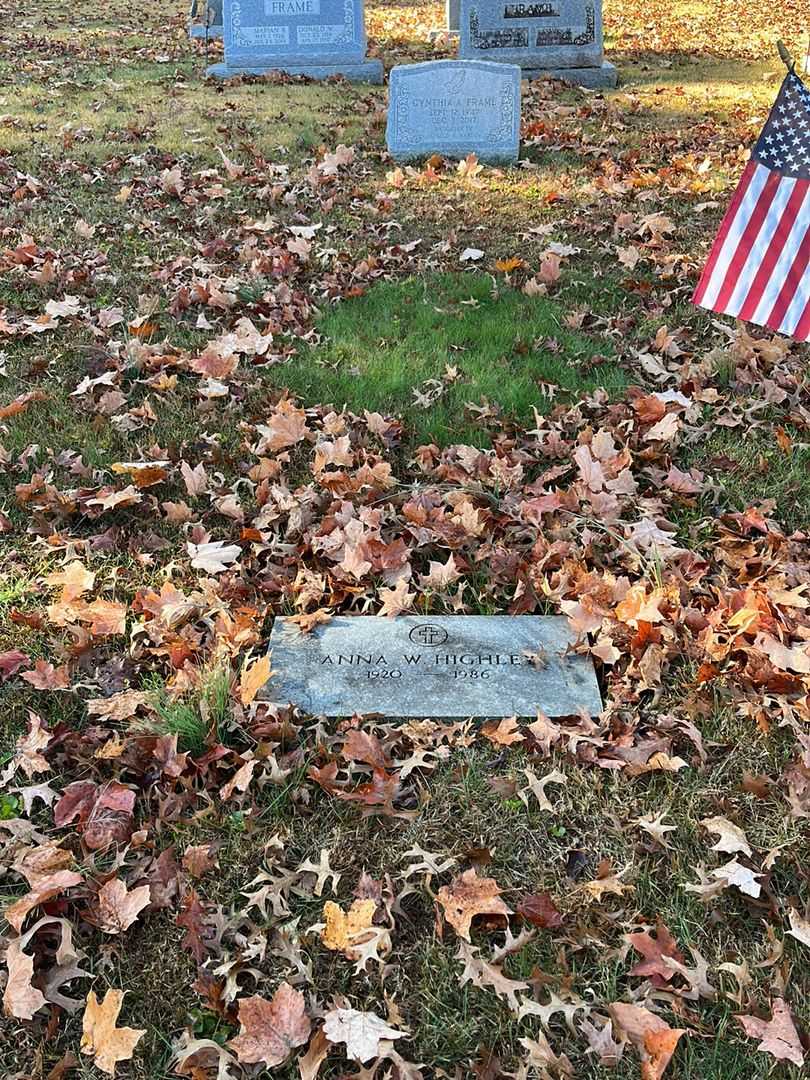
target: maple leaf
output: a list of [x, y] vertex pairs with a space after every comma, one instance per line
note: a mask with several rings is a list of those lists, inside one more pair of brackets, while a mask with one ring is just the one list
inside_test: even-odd
[[429, 573], [420, 576], [420, 588], [441, 591], [459, 580], [461, 575], [457, 568], [452, 552], [448, 558], [447, 562], [443, 564], [437, 561], [429, 561]]
[[480, 915], [495, 915], [505, 917], [512, 913], [500, 896], [501, 889], [493, 878], [479, 878], [474, 868], [470, 868], [453, 880], [449, 886], [443, 886], [438, 893], [438, 900], [444, 909], [445, 917], [459, 936], [469, 942], [472, 919]]
[[456, 169], [459, 175], [464, 178], [472, 179], [478, 176], [483, 169], [475, 153], [469, 153], [465, 158], [458, 161]]
[[411, 609], [417, 594], [408, 590], [408, 582], [404, 577], [399, 579], [393, 588], [383, 589], [378, 590], [378, 598], [382, 604], [378, 614], [382, 616], [393, 617]]
[[124, 882], [116, 878], [112, 878], [101, 887], [98, 894], [98, 909], [96, 915], [96, 925], [107, 934], [118, 934], [127, 929], [137, 918], [139, 914], [150, 902], [150, 886], [145, 885], [129, 890]]
[[516, 716], [503, 719], [499, 722], [491, 721], [481, 726], [481, 734], [488, 739], [495, 745], [508, 746], [524, 741], [525, 737], [519, 730], [518, 720]]
[[56, 668], [50, 663], [40, 659], [36, 661], [35, 668], [30, 671], [21, 673], [20, 677], [37, 690], [48, 691], [67, 689], [70, 684], [67, 667], [63, 666]]
[[180, 466], [180, 471], [189, 496], [193, 498], [200, 496], [206, 492], [208, 485], [208, 479], [204, 465], [200, 463], [192, 469], [184, 460]]
[[114, 1075], [117, 1062], [131, 1060], [136, 1045], [145, 1033], [145, 1029], [134, 1029], [127, 1027], [116, 1028], [116, 1022], [120, 1012], [124, 994], [122, 990], [108, 989], [102, 1002], [99, 1002], [94, 991], [88, 993], [85, 1011], [83, 1018], [83, 1027], [80, 1047], [82, 1053], [93, 1056], [97, 1067], [110, 1075]]
[[218, 574], [228, 569], [242, 554], [241, 548], [237, 545], [228, 545], [223, 541], [213, 541], [199, 544], [187, 542], [187, 549], [191, 559], [191, 566], [210, 574]]
[[777, 997], [772, 1006], [772, 1017], [770, 1021], [766, 1021], [752, 1015], [739, 1015], [735, 1017], [749, 1037], [761, 1040], [757, 1049], [772, 1055], [777, 1061], [788, 1061], [800, 1068], [804, 1066], [804, 1056], [803, 1049], [788, 1006], [783, 999]]
[[267, 425], [257, 425], [257, 432], [263, 437], [255, 452], [262, 453], [267, 450], [275, 452], [294, 445], [307, 437], [309, 431], [304, 410], [297, 408], [290, 399], [284, 398], [277, 406]]
[[372, 1012], [364, 1012], [349, 1008], [335, 1008], [325, 1014], [323, 1032], [331, 1044], [345, 1043], [347, 1057], [363, 1064], [375, 1057], [379, 1056], [381, 1040], [389, 1041], [404, 1037], [409, 1033], [394, 1028]]
[[641, 1080], [660, 1080], [668, 1065], [680, 1039], [687, 1032], [683, 1029], [672, 1029], [659, 1016], [640, 1006], [618, 1002], [609, 1006], [608, 1011], [619, 1029], [633, 1044], [639, 1053], [641, 1060]]
[[182, 865], [195, 879], [199, 879], [206, 873], [218, 865], [213, 855], [214, 847], [210, 842], [201, 844], [189, 846], [183, 854]]
[[326, 948], [335, 951], [347, 951], [353, 939], [371, 927], [377, 904], [373, 899], [358, 900], [354, 900], [347, 914], [334, 901], [327, 901], [324, 906], [325, 927], [321, 935], [322, 942]]
[[239, 690], [241, 703], [245, 706], [249, 706], [255, 699], [259, 691], [266, 683], [273, 673], [271, 669], [270, 656], [267, 652], [250, 666], [245, 665], [242, 669]]
[[242, 1064], [252, 1064], [262, 1062], [271, 1068], [287, 1060], [293, 1049], [306, 1043], [311, 1033], [311, 1022], [306, 1012], [304, 995], [284, 981], [269, 1000], [257, 995], [239, 1000], [240, 1034], [228, 1042]]

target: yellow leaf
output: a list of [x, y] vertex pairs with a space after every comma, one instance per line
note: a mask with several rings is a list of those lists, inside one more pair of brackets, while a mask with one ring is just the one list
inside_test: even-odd
[[327, 901], [324, 906], [325, 926], [321, 934], [322, 943], [328, 949], [335, 951], [345, 951], [351, 944], [354, 937], [371, 927], [376, 908], [376, 902], [372, 899], [354, 900], [347, 914], [334, 901]]
[[248, 706], [254, 701], [258, 692], [270, 678], [273, 673], [270, 666], [270, 654], [268, 653], [257, 660], [251, 665], [242, 668], [240, 683], [240, 699], [243, 705]]

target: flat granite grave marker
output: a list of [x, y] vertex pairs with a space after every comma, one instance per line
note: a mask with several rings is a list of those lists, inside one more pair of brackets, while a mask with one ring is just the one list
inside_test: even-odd
[[275, 618], [269, 644], [273, 674], [260, 697], [278, 704], [296, 704], [311, 714], [332, 717], [374, 713], [389, 717], [473, 717], [536, 716], [538, 709], [550, 716], [577, 715], [582, 709], [595, 716], [603, 708], [594, 670], [589, 658], [566, 652], [575, 640], [564, 616], [400, 616], [393, 618], [374, 616], [338, 616], [305, 635], [286, 617]]
[[363, 0], [224, 0], [223, 9], [224, 37], [224, 62], [210, 66], [207, 74], [224, 78], [241, 74], [261, 74], [274, 70], [321, 79], [334, 75], [342, 75], [354, 82], [382, 83], [382, 64], [380, 60], [366, 58], [366, 41]]
[[612, 87], [617, 83], [616, 67], [603, 58], [602, 8], [600, 0], [525, 0], [519, 3], [508, 0], [461, 0], [459, 57], [470, 59], [486, 59], [519, 64], [528, 78], [543, 75], [560, 78], [591, 88]]
[[476, 60], [440, 60], [393, 67], [389, 79], [389, 104], [386, 136], [389, 151], [396, 160], [408, 160], [440, 153], [450, 157], [464, 157], [473, 151], [484, 162], [510, 162], [518, 159], [520, 128], [520, 89], [521, 75], [519, 66]]

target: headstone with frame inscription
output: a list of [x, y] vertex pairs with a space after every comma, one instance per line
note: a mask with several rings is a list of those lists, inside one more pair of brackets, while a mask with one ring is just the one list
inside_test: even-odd
[[223, 9], [224, 39], [224, 62], [210, 66], [207, 74], [222, 78], [242, 74], [261, 74], [274, 70], [321, 79], [334, 75], [341, 75], [354, 82], [382, 83], [382, 61], [367, 58], [363, 0], [224, 0]]
[[591, 88], [616, 86], [617, 73], [614, 65], [603, 59], [602, 0], [461, 0], [459, 57], [470, 59], [485, 59], [520, 65], [525, 76], [531, 78], [544, 76], [561, 78]]

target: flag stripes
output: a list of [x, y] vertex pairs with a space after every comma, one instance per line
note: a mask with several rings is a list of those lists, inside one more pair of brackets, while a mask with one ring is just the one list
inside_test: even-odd
[[710, 310], [744, 319], [803, 341], [810, 339], [810, 157], [810, 97], [799, 79], [789, 74], [724, 218], [693, 298], [695, 303]]

